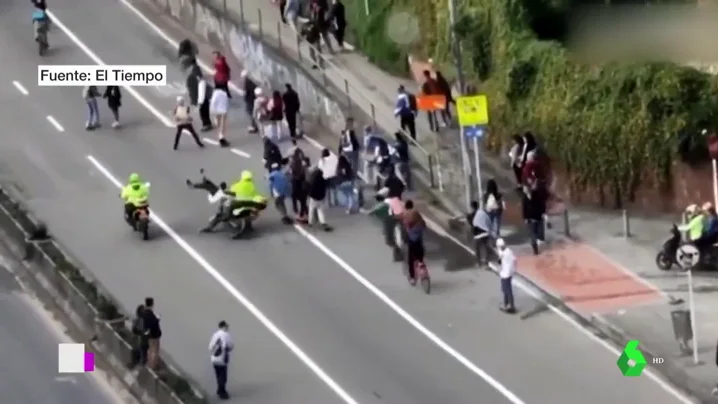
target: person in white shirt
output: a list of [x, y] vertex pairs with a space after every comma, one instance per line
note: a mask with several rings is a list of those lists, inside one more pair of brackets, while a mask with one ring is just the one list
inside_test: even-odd
[[337, 173], [338, 157], [325, 148], [322, 151], [321, 157], [317, 164], [318, 167], [322, 172], [327, 185], [327, 198], [329, 206], [334, 206], [338, 204], [336, 191], [337, 181]]
[[513, 291], [512, 286], [512, 280], [517, 268], [517, 260], [515, 255], [511, 249], [507, 247], [504, 239], [500, 238], [496, 242], [496, 246], [498, 251], [500, 267], [499, 274], [501, 284], [501, 288], [503, 296], [503, 305], [501, 306], [501, 310], [512, 314], [516, 312], [515, 308]]
[[229, 328], [228, 324], [224, 321], [220, 321], [218, 325], [218, 329], [212, 336], [209, 345], [210, 357], [214, 370], [216, 378], [217, 388], [216, 395], [222, 400], [229, 400], [229, 395], [226, 389], [227, 377], [227, 372], [230, 355], [234, 347], [230, 336], [228, 332]]
[[218, 130], [219, 143], [221, 147], [228, 147], [229, 143], [224, 136], [226, 129], [227, 114], [229, 107], [229, 95], [223, 88], [216, 88], [212, 93], [210, 104], [210, 110], [216, 119]]
[[193, 126], [192, 122], [191, 109], [189, 105], [187, 105], [183, 96], [178, 96], [176, 105], [172, 112], [173, 117], [176, 125], [176, 131], [173, 149], [177, 151], [180, 139], [184, 131], [186, 131], [191, 134], [196, 143], [200, 148], [204, 148], [204, 146]]

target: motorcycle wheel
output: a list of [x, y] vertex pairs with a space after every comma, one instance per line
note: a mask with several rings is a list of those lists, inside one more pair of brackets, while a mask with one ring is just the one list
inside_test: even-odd
[[666, 256], [666, 254], [662, 251], [660, 251], [656, 256], [655, 261], [656, 265], [660, 270], [664, 270], [665, 271], [670, 270], [673, 265], [673, 260]]

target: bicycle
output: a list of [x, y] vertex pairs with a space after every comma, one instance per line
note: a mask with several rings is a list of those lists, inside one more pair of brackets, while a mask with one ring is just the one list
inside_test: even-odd
[[408, 267], [405, 265], [403, 265], [403, 269], [404, 275], [412, 286], [416, 285], [417, 280], [422, 289], [427, 295], [430, 294], [431, 288], [431, 280], [428, 269], [424, 261], [425, 260], [418, 260], [414, 262], [414, 274], [416, 278], [413, 280], [409, 278]]

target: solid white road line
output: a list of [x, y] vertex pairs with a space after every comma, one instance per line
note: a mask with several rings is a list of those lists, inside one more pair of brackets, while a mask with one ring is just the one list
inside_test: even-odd
[[19, 92], [26, 96], [29, 94], [28, 90], [18, 81], [13, 81], [12, 83], [16, 88]]
[[61, 124], [53, 117], [54, 116], [49, 115], [47, 116], [46, 117], [47, 121], [55, 127], [59, 132], [63, 132], [65, 131]]
[[[345, 271], [380, 300], [432, 342], [463, 365], [470, 371], [478, 376], [507, 398], [512, 404], [525, 404], [522, 400], [514, 393], [447, 343], [423, 325], [415, 318], [364, 277], [341, 258], [327, 247], [317, 238], [298, 225], [294, 225], [296, 230], [316, 247], [331, 259]], [[155, 32], [159, 36], [175, 47], [179, 45], [177, 41], [172, 38], [160, 28], [140, 12], [136, 7], [126, 0], [119, 0], [126, 6]], [[202, 61], [198, 60], [199, 67], [208, 72], [213, 70]], [[239, 92], [239, 88], [230, 81], [229, 86], [234, 92]]]
[[[347, 404], [359, 404], [355, 400], [296, 344], [247, 298], [237, 289], [197, 251], [158, 216], [157, 211], [153, 210], [151, 214], [152, 220], [166, 233], [208, 274], [213, 278], [277, 338], [323, 382], [332, 390]], [[117, 188], [121, 189], [123, 185], [108, 169], [92, 156], [87, 156], [88, 160], [103, 176]]]
[[[544, 302], [550, 310], [571, 325], [581, 333], [604, 348], [617, 357], [621, 355], [621, 351], [608, 342], [598, 337], [579, 323], [556, 307]], [[120, 2], [128, 8], [152, 30], [156, 34], [174, 47], [178, 47], [179, 43], [158, 26], [127, 0], [120, 0]], [[690, 404], [694, 402], [684, 394], [665, 381], [659, 376], [651, 370], [647, 370], [643, 373], [650, 378], [665, 391], [674, 397], [682, 404]], [[473, 254], [473, 251], [454, 237], [443, 230], [440, 225], [427, 219], [427, 222], [432, 229], [439, 234], [443, 235], [451, 240], [456, 244]], [[543, 301], [541, 295], [534, 290], [532, 286], [519, 281], [515, 280], [516, 285], [522, 290], [530, 296], [539, 301]], [[308, 137], [303, 138], [320, 150], [325, 147], [315, 140]], [[212, 73], [213, 69], [201, 60], [198, 60], [200, 66], [204, 71]], [[301, 227], [297, 227], [299, 232], [312, 237], [311, 241], [316, 245], [321, 243], [315, 238], [309, 234]], [[240, 92], [240, 88], [231, 81], [229, 84], [230, 89], [238, 93]], [[366, 283], [371, 284], [363, 278]], [[642, 282], [648, 282], [643, 279]]]

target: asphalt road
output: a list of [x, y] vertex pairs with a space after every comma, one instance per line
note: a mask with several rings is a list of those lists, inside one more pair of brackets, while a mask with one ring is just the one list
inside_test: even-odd
[[52, 318], [33, 297], [25, 293], [10, 272], [0, 266], [0, 345], [0, 389], [3, 403], [32, 403], [65, 404], [90, 403], [104, 404], [121, 403], [121, 399], [110, 390], [108, 385], [95, 374], [67, 375], [57, 375], [57, 344], [71, 342]]
[[[350, 403], [336, 392], [344, 393], [359, 403], [529, 403], [680, 402], [648, 378], [623, 378], [617, 370], [615, 356], [549, 311], [524, 320], [499, 313], [499, 280], [487, 273], [439, 271], [445, 260], [461, 252], [433, 236], [429, 263], [437, 293], [428, 297], [408, 287], [382, 243], [377, 225], [364, 217], [348, 217], [334, 211], [330, 218], [337, 230], [331, 234], [283, 226], [270, 208], [257, 224], [258, 234], [253, 240], [230, 241], [225, 234], [201, 235], [196, 232], [213, 212], [201, 193], [185, 189], [183, 182], [203, 166], [214, 178], [232, 180], [245, 168], [262, 173], [260, 140], [244, 133], [245, 123], [236, 112], [230, 138], [250, 159], [211, 146], [199, 151], [188, 138], [178, 152], [171, 151], [172, 132], [125, 90], [122, 111], [124, 128], [84, 132], [85, 109], [78, 87], [37, 88], [36, 64], [91, 64], [95, 62], [56, 26], [50, 33], [51, 53], [40, 60], [32, 43], [27, 1], [11, 0], [0, 7], [0, 54], [4, 55], [0, 91], [0, 120], [4, 126], [0, 143], [0, 175], [15, 178], [21, 184], [30, 204], [62, 242], [130, 312], [146, 295], [155, 296], [164, 329], [163, 348], [210, 392], [213, 388], [206, 345], [218, 319], [228, 320], [237, 348], [230, 374], [230, 391], [238, 403]], [[171, 59], [174, 51], [118, 2], [106, 0], [53, 0], [52, 12], [88, 48], [106, 64], [167, 64], [170, 81], [182, 81]], [[131, 172], [141, 173], [152, 185], [151, 207], [172, 230], [171, 237], [154, 224], [152, 241], [144, 243], [123, 224], [117, 188], [86, 158], [89, 154], [121, 181]], [[137, 92], [158, 111], [169, 111], [175, 98], [168, 90], [136, 87]], [[517, 291], [519, 308], [533, 308], [537, 302]], [[62, 132], [45, 119], [49, 114], [61, 124]], [[499, 390], [517, 395], [523, 401], [512, 400]], [[13, 81], [18, 81], [29, 95], [15, 89]], [[271, 324], [256, 317], [257, 309]], [[316, 158], [316, 149], [303, 145]], [[245, 297], [254, 305], [240, 304]]]

